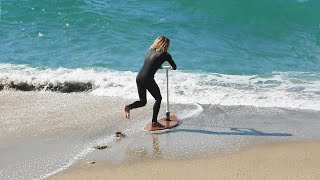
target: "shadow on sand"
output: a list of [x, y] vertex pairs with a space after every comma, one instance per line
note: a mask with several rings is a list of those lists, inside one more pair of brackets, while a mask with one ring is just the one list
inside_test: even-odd
[[221, 132], [217, 131], [204, 130], [198, 129], [173, 129], [169, 131], [165, 131], [157, 134], [172, 133], [177, 133], [181, 132], [196, 133], [206, 134], [217, 135], [234, 135], [253, 136], [293, 136], [292, 134], [284, 133], [270, 133], [254, 130], [256, 129], [250, 128], [230, 128], [230, 131]]

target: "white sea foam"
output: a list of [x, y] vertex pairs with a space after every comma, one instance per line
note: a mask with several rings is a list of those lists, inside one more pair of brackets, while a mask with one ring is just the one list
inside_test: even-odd
[[93, 150], [93, 149], [89, 147], [84, 149], [76, 155], [59, 168], [54, 171], [50, 172], [51, 173], [46, 174], [39, 178], [37, 179], [44, 179], [55, 174], [64, 170], [68, 168], [76, 162], [84, 157], [88, 154], [92, 152]]
[[68, 168], [74, 164], [81, 159], [82, 159], [88, 154], [92, 153], [94, 150], [95, 149], [91, 148], [97, 144], [106, 144], [110, 143], [113, 139], [112, 135], [107, 137], [95, 140], [94, 142], [90, 144], [90, 147], [86, 147], [83, 149], [77, 154], [62, 165], [57, 169], [40, 177], [39, 179], [43, 179], [48, 178], [48, 177], [58, 173]]
[[[170, 102], [179, 103], [193, 103], [231, 105], [250, 105], [262, 107], [284, 107], [320, 110], [320, 73], [286, 72], [275, 72], [269, 75], [252, 75], [248, 76], [216, 74], [212, 73], [175, 71], [171, 71], [169, 76]], [[135, 80], [136, 72], [124, 71], [118, 71], [102, 69], [68, 69], [64, 68], [52, 69], [44, 69], [34, 68], [24, 65], [0, 64], [0, 84], [4, 85], [12, 83], [16, 84], [23, 83], [37, 87], [44, 87], [40, 90], [46, 90], [45, 87], [62, 85], [68, 83], [90, 83], [92, 87], [91, 95], [104, 96], [119, 97], [129, 99], [137, 99], [138, 97]], [[155, 77], [165, 99], [166, 81], [164, 70], [159, 70]], [[152, 97], [148, 93], [148, 99]]]

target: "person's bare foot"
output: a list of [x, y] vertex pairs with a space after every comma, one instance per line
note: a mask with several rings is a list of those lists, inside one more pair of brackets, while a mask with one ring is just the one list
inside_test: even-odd
[[152, 127], [157, 127], [161, 128], [165, 127], [165, 126], [158, 122], [152, 122]]
[[124, 117], [128, 119], [130, 118], [130, 110], [129, 106], [126, 105], [124, 108]]

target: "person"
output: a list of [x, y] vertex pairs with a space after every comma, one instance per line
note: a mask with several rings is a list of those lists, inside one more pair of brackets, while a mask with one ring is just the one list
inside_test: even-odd
[[168, 52], [170, 41], [167, 37], [163, 36], [159, 36], [150, 47], [146, 54], [143, 66], [139, 72], [136, 77], [136, 82], [139, 96], [139, 100], [132, 103], [133, 104], [125, 105], [124, 110], [124, 114], [125, 118], [130, 119], [130, 110], [141, 107], [145, 106], [147, 102], [146, 91], [148, 90], [153, 97], [154, 97], [155, 101], [153, 108], [152, 127], [165, 127], [161, 123], [157, 122], [157, 118], [159, 111], [161, 103], [162, 97], [158, 86], [154, 79], [154, 75], [166, 60], [170, 64], [172, 69], [176, 70], [177, 67], [171, 56]]

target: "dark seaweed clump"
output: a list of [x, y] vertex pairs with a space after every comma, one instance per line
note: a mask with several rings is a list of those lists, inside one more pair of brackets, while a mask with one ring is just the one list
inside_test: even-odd
[[0, 90], [6, 89], [10, 89], [22, 91], [42, 91], [40, 90], [59, 92], [64, 93], [79, 92], [83, 92], [92, 90], [92, 85], [91, 83], [87, 83], [77, 82], [76, 83], [72, 82], [67, 82], [62, 84], [56, 85], [51, 85], [53, 84], [36, 86], [24, 82], [18, 83], [11, 82], [7, 84], [0, 84]]

